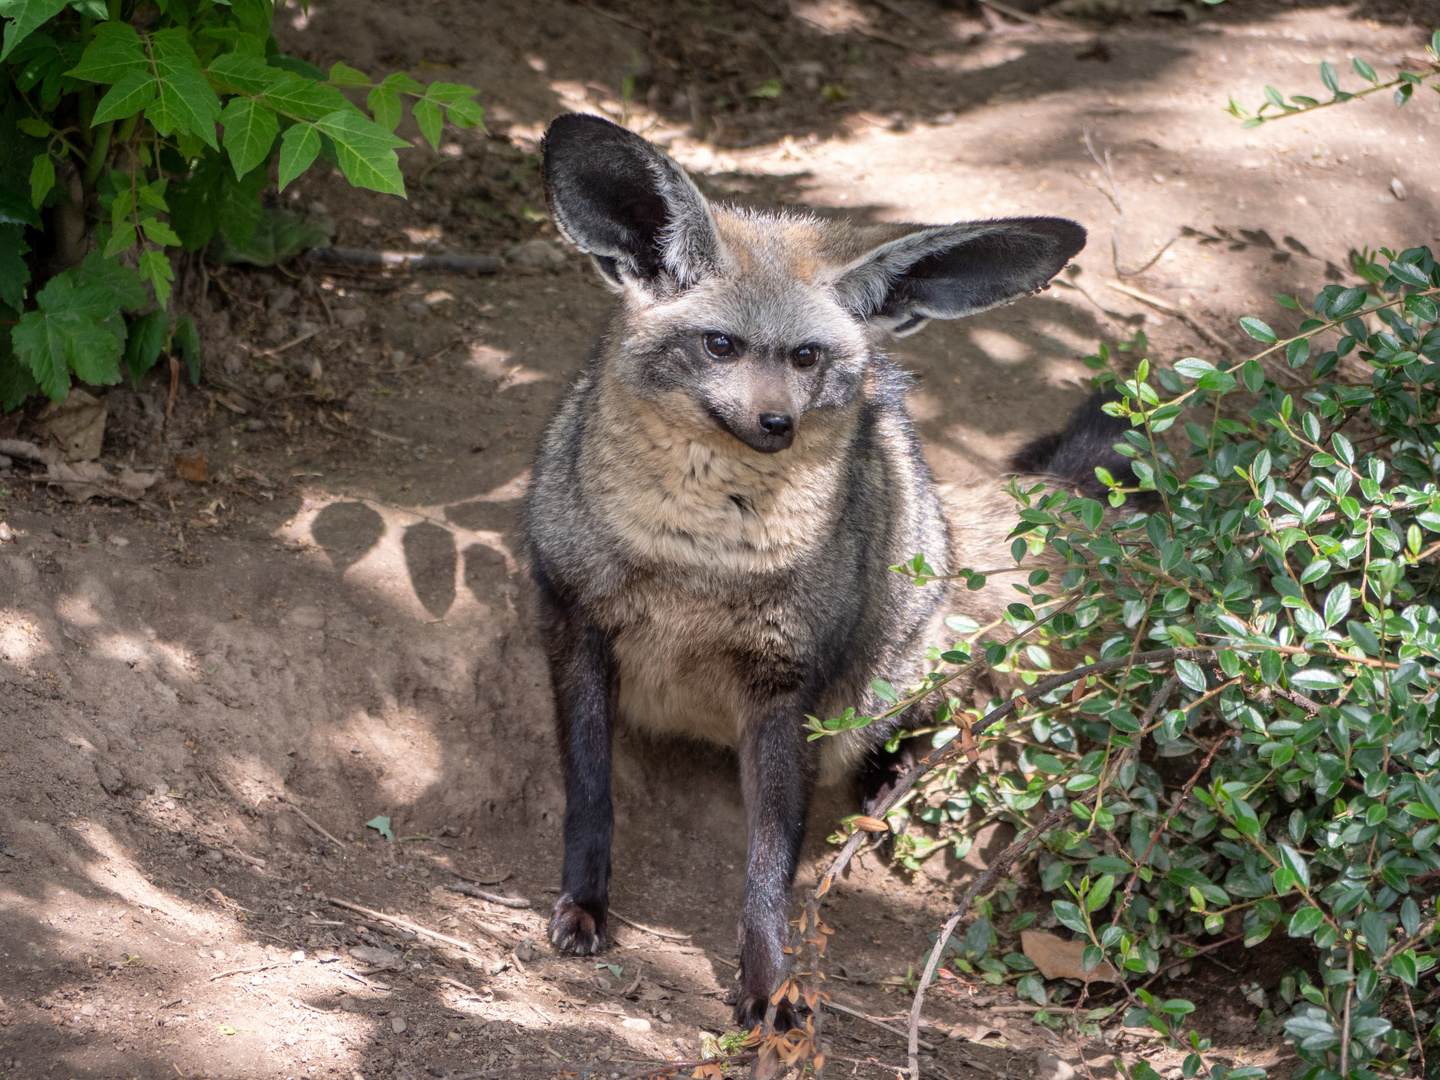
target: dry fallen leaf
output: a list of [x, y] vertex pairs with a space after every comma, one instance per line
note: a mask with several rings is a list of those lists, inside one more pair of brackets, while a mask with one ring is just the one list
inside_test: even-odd
[[207, 483], [211, 480], [204, 455], [193, 457], [174, 457], [174, 463], [177, 475], [182, 479], [191, 484], [202, 484]]
[[102, 493], [102, 486], [111, 479], [108, 471], [97, 462], [87, 461], [77, 461], [72, 464], [60, 463], [52, 463], [47, 466], [47, 475], [48, 479], [59, 484], [68, 496], [83, 502]]
[[107, 408], [104, 402], [77, 387], [71, 389], [67, 397], [60, 403], [49, 403], [36, 418], [43, 422], [49, 434], [60, 446], [62, 460], [68, 462], [93, 461], [100, 456], [107, 417]]
[[1122, 978], [1112, 965], [1104, 961], [1088, 972], [1082, 968], [1082, 958], [1087, 943], [1077, 940], [1067, 941], [1053, 934], [1040, 931], [1025, 930], [1021, 932], [1022, 951], [1036, 966], [1046, 979], [1069, 978], [1087, 981], [1123, 982]]

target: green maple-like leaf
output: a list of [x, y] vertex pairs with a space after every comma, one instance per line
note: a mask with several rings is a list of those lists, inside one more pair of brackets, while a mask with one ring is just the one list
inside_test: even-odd
[[267, 159], [280, 128], [274, 112], [253, 99], [237, 96], [230, 101], [221, 113], [220, 120], [224, 127], [224, 144], [237, 178], [242, 177]]
[[342, 172], [353, 185], [392, 194], [405, 195], [404, 185], [394, 148], [409, 144], [357, 112], [337, 111], [319, 120], [315, 126], [334, 141]]
[[95, 27], [94, 37], [82, 56], [79, 64], [66, 73], [71, 77], [97, 83], [112, 84], [133, 73], [149, 74], [149, 66], [140, 37], [129, 23], [117, 21], [102, 23]]
[[218, 97], [206, 78], [184, 29], [174, 28], [155, 32], [152, 37], [158, 87], [157, 100], [147, 108], [146, 115], [160, 135], [188, 134], [198, 138], [213, 149], [218, 149], [215, 129], [221, 109]]

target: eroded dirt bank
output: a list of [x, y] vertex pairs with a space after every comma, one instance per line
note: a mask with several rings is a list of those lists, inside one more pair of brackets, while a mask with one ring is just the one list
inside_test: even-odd
[[[726, 1030], [745, 826], [732, 764], [723, 754], [619, 738], [615, 908], [666, 937], [620, 923], [602, 964], [550, 954], [542, 924], [558, 878], [561, 798], [550, 730], [550, 698], [517, 553], [517, 503], [539, 427], [605, 321], [610, 298], [545, 222], [534, 153], [543, 124], [562, 108], [600, 109], [665, 142], [714, 195], [899, 221], [1062, 213], [1092, 230], [1074, 285], [959, 324], [934, 324], [894, 350], [918, 380], [911, 407], [942, 479], [995, 469], [1026, 437], [1054, 427], [1084, 392], [1080, 355], [1144, 328], [1157, 356], [1217, 355], [1198, 325], [1240, 350], [1236, 316], [1274, 313], [1272, 293], [1309, 292], [1344, 268], [1350, 247], [1436, 242], [1436, 108], [1374, 101], [1246, 133], [1219, 111], [1227, 95], [1258, 103], [1264, 82], [1304, 92], [1319, 60], [1361, 55], [1383, 70], [1420, 51], [1438, 5], [1226, 5], [1205, 22], [1149, 17], [1111, 25], [1057, 22], [995, 35], [980, 18], [927, 1], [671, 4], [364, 2], [285, 11], [285, 46], [308, 59], [475, 83], [493, 134], [455, 133], [439, 156], [417, 148], [406, 159], [410, 201], [375, 198], [320, 176], [287, 197], [302, 212], [335, 219], [346, 246], [504, 254], [501, 274], [370, 277], [316, 264], [283, 272], [222, 270], [184, 292], [206, 330], [207, 378], [165, 420], [166, 383], [111, 389], [102, 465], [155, 479], [126, 500], [88, 500], [0, 471], [0, 773], [0, 1075], [7, 1077], [418, 1077], [427, 1069], [700, 1053], [702, 1033]], [[873, 1016], [897, 1016], [908, 1000], [895, 985], [923, 954], [957, 886], [1007, 834], [986, 834], [964, 864], [936, 855], [914, 882], [866, 862], [833, 896], [835, 998]], [[1081, 1051], [1034, 1024], [1014, 997], [956, 990], [932, 996], [937, 1076], [1027, 1075]], [[1286, 1057], [1235, 993], [1235, 972], [1199, 963], [1190, 983], [1223, 1061], [1270, 1064]], [[897, 1063], [902, 1045], [866, 1021], [839, 1016], [831, 1024], [837, 1055]], [[1087, 1046], [1099, 1076], [1117, 1049], [1168, 1070], [1180, 1059], [1134, 1035]], [[849, 795], [833, 791], [815, 809], [804, 874], [809, 876]], [[1175, 239], [1153, 267], [1123, 281], [1184, 314], [1171, 316], [1107, 285]], [[464, 943], [463, 949], [327, 902], [329, 897], [387, 912]], [[457, 876], [534, 906], [510, 908], [445, 889]], [[181, 480], [174, 458], [204, 458], [208, 483]], [[38, 420], [0, 418], [0, 436], [34, 434]], [[1084, 142], [1114, 166], [1113, 190]], [[393, 842], [365, 823], [388, 816]]]

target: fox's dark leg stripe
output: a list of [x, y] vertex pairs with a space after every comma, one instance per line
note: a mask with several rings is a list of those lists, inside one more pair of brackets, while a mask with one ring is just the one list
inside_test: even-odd
[[568, 951], [591, 953], [604, 947], [613, 831], [613, 810], [611, 792], [611, 720], [613, 708], [613, 673], [608, 642], [603, 633], [574, 610], [566, 610], [552, 597], [544, 597], [544, 629], [556, 700], [558, 734], [564, 769], [566, 799], [562, 886], [550, 932], [556, 945]]
[[[763, 1017], [773, 982], [779, 971], [788, 937], [790, 898], [813, 785], [813, 769], [806, 757], [806, 745], [799, 721], [804, 712], [789, 701], [777, 701], [747, 727], [739, 747], [740, 769], [749, 825], [749, 841], [746, 881], [740, 916], [741, 996], [736, 1011], [738, 1023], [748, 1027]], [[782, 1029], [792, 1024], [788, 1008], [776, 1020]]]

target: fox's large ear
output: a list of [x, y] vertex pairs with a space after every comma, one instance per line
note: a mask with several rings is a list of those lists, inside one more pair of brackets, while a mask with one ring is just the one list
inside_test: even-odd
[[632, 132], [594, 115], [563, 114], [551, 123], [544, 140], [544, 177], [547, 200], [555, 221], [567, 239], [594, 257], [603, 274], [618, 286], [632, 282], [649, 288], [685, 288], [715, 265], [720, 247], [708, 203], [683, 170], [657, 147]]
[[928, 318], [956, 318], [974, 314], [1041, 289], [1085, 245], [1086, 233], [1080, 225], [1067, 219], [1040, 217], [984, 221], [937, 227], [922, 228], [877, 247], [843, 272], [835, 286], [843, 303], [865, 319], [883, 324], [900, 336], [918, 330]]

